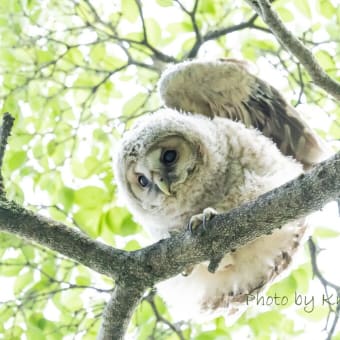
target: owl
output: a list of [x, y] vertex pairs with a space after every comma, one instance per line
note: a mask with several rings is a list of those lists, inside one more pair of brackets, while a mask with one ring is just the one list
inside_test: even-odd
[[[273, 87], [251, 74], [243, 63], [235, 60], [217, 60], [213, 61], [192, 61], [170, 66], [161, 77], [158, 90], [166, 107], [152, 114], [143, 116], [136, 121], [131, 129], [125, 133], [117, 149], [115, 160], [115, 175], [119, 192], [137, 221], [143, 225], [156, 240], [167, 237], [174, 232], [183, 231], [188, 224], [195, 229], [203, 220], [212, 218], [216, 213], [226, 212], [256, 198], [260, 195], [279, 186], [296, 177], [322, 157], [323, 149], [322, 143], [297, 113]], [[175, 310], [176, 318], [200, 320], [210, 316], [232, 314], [240, 304], [245, 302], [248, 295], [257, 292], [286, 268], [299, 244], [306, 228], [304, 218], [281, 227], [269, 235], [262, 236], [232, 252], [224, 255], [215, 273], [208, 272], [208, 263], [201, 263], [188, 270], [186, 276], [179, 275], [160, 284], [159, 289], [171, 308]]]

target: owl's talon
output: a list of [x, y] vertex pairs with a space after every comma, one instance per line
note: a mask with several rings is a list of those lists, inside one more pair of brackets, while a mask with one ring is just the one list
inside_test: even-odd
[[214, 209], [209, 207], [209, 208], [204, 209], [202, 213], [200, 214], [195, 215], [191, 217], [189, 222], [188, 224], [188, 228], [192, 234], [194, 230], [196, 230], [201, 224], [202, 226], [204, 231], [205, 230], [207, 229], [207, 224], [214, 216], [218, 214], [218, 212]]
[[189, 276], [192, 272], [194, 268], [194, 266], [190, 266], [186, 268], [181, 272], [181, 275], [185, 277]]
[[204, 213], [203, 215], [203, 219], [202, 226], [204, 230], [208, 229], [206, 227], [207, 221], [207, 217]]

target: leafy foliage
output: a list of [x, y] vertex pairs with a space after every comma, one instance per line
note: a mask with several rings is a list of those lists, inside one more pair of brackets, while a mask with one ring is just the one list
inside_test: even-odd
[[[273, 81], [271, 71], [275, 69], [282, 79], [275, 84], [297, 106], [305, 107], [304, 113], [318, 107], [330, 123], [317, 126], [322, 137], [332, 141], [340, 138], [340, 109], [335, 102], [312, 84], [307, 73], [280, 45], [261, 21], [246, 4], [229, 1], [153, 0], [143, 2], [135, 0], [108, 1], [72, 0], [2, 0], [0, 4], [0, 83], [0, 104], [3, 112], [8, 111], [17, 117], [4, 168], [8, 197], [67, 224], [77, 226], [94, 238], [99, 238], [112, 245], [129, 250], [136, 249], [146, 244], [146, 237], [125, 208], [119, 206], [116, 196], [111, 160], [116, 140], [135, 117], [157, 109], [160, 105], [156, 90], [156, 81], [167, 63], [197, 56], [234, 57], [246, 59], [265, 67], [262, 76]], [[0, 338], [19, 339], [24, 333], [28, 339], [61, 339], [72, 336], [84, 339], [95, 339], [103, 306], [113, 286], [112, 282], [61, 256], [8, 235], [1, 235], [0, 274], [4, 284], [11, 283], [13, 289], [0, 298]], [[175, 324], [159, 297], [151, 298], [145, 298], [135, 313], [130, 330], [138, 339], [154, 338], [159, 339], [228, 339], [245, 327], [250, 335], [259, 339], [269, 339], [271, 333], [295, 335], [294, 321], [284, 314], [285, 308], [276, 308], [254, 317], [243, 316], [235, 326], [227, 327], [222, 317], [206, 325]], [[275, 9], [288, 26], [314, 53], [321, 66], [335, 79], [340, 79], [339, 54], [340, 8], [331, 0], [295, 1], [279, 0], [274, 3]], [[292, 293], [302, 282], [307, 290], [311, 272], [302, 267], [279, 284], [284, 291]], [[335, 238], [338, 234], [321, 230], [319, 234]]]

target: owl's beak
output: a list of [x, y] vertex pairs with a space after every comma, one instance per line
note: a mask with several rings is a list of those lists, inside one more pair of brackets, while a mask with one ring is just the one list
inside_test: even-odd
[[170, 188], [170, 183], [166, 175], [162, 174], [155, 174], [153, 179], [155, 184], [156, 184], [161, 191], [166, 195], [171, 195]]

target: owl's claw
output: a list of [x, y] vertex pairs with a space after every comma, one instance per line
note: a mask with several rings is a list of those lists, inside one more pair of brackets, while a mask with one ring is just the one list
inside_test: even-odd
[[191, 217], [188, 226], [188, 228], [192, 234], [193, 232], [196, 228], [202, 224], [204, 230], [208, 229], [207, 228], [206, 226], [209, 221], [216, 215], [219, 213], [214, 209], [210, 207], [203, 210], [203, 213], [195, 215]]
[[190, 267], [186, 267], [181, 273], [181, 275], [185, 277], [190, 275], [192, 272], [194, 268], [194, 266], [188, 266]]

